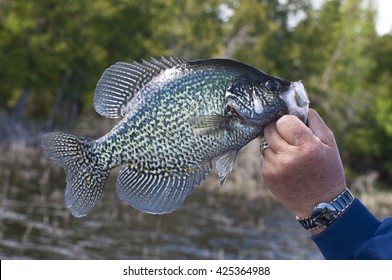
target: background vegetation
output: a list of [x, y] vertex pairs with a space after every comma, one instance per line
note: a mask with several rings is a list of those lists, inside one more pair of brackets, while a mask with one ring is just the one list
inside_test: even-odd
[[[308, 88], [313, 108], [317, 108], [336, 135], [348, 174], [364, 174], [375, 169], [384, 183], [392, 184], [392, 35], [378, 36], [375, 31], [375, 11], [372, 1], [348, 0], [328, 0], [319, 10], [313, 7], [310, 0], [208, 0], [73, 0], [0, 0], [0, 141], [29, 140], [32, 133], [56, 129], [73, 129], [87, 120], [91, 131], [91, 122], [102, 122], [102, 118], [93, 112], [92, 99], [95, 85], [105, 68], [119, 60], [128, 61], [146, 59], [153, 57], [175, 55], [191, 59], [215, 57], [228, 57], [251, 64], [271, 74], [293, 80], [303, 80]], [[83, 134], [95, 134], [95, 130]]]

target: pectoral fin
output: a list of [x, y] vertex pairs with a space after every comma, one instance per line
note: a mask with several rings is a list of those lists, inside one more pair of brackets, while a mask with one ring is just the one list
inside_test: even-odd
[[215, 133], [221, 130], [222, 129], [228, 128], [231, 120], [231, 118], [227, 116], [215, 115], [205, 115], [201, 116], [196, 116], [189, 119], [189, 122], [195, 135], [207, 135]]
[[220, 184], [222, 187], [228, 175], [232, 170], [234, 166], [238, 154], [238, 150], [230, 150], [218, 158], [216, 162], [216, 167], [220, 180]]

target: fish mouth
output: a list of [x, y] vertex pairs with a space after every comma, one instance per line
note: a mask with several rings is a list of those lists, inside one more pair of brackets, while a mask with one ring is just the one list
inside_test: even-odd
[[306, 90], [302, 81], [298, 81], [296, 82], [291, 82], [290, 87], [287, 91], [282, 94], [282, 98], [285, 102], [287, 107], [287, 111], [285, 110], [288, 114], [297, 116], [300, 119], [307, 125], [307, 121], [309, 109], [309, 105], [310, 101]]

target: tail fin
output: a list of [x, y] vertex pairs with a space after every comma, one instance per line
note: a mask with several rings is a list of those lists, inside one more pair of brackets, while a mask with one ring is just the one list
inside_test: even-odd
[[72, 215], [76, 217], [83, 217], [96, 205], [100, 198], [106, 181], [108, 176], [109, 172], [103, 168], [98, 163], [98, 157], [94, 154], [92, 149], [93, 141], [85, 137], [80, 137], [58, 132], [46, 134], [42, 138], [42, 149], [47, 157], [54, 160], [63, 167], [66, 173], [66, 180], [67, 184], [65, 192], [65, 205], [70, 208]]

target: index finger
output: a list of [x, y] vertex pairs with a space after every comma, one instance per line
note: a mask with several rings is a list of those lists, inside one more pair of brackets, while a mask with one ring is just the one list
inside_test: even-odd
[[276, 122], [273, 122], [269, 124], [264, 128], [264, 137], [271, 151], [273, 152], [281, 150], [286, 145], [287, 145], [286, 141], [284, 140], [278, 132], [276, 128]]
[[303, 123], [298, 117], [290, 115], [285, 115], [280, 118], [276, 123], [276, 130], [285, 141], [289, 144], [295, 146], [299, 146], [311, 140], [314, 136], [312, 130]]

